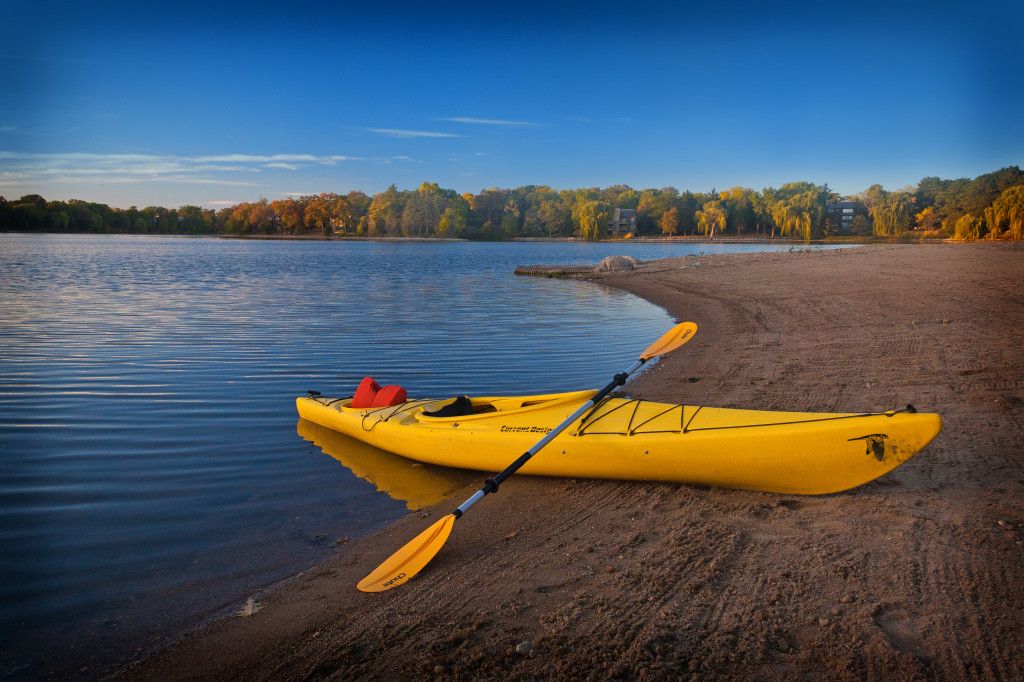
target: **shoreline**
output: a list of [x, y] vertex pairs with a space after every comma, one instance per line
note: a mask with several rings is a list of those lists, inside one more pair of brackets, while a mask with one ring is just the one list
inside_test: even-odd
[[[805, 245], [872, 245], [969, 243], [986, 242], [987, 240], [968, 242], [951, 238], [927, 238], [911, 235], [904, 237], [843, 236], [809, 240], [804, 240], [787, 237], [768, 237], [756, 235], [720, 235], [712, 238], [702, 235], [644, 236], [626, 239], [606, 237], [589, 242], [578, 237], [518, 237], [507, 240], [475, 240], [452, 237], [361, 237], [340, 234], [328, 235], [310, 233], [283, 235], [217, 233], [213, 234], [171, 233], [135, 233], [0, 231], [4, 235], [104, 236], [121, 237], [211, 238], [232, 240], [277, 241], [393, 242], [442, 243], [518, 243], [611, 243], [627, 245], [640, 243], [669, 244], [689, 243], [699, 244], [774, 244], [798, 246]], [[1007, 239], [989, 243], [1013, 243]]]
[[[415, 581], [375, 596], [355, 591], [356, 581], [479, 486], [479, 482], [370, 536], [351, 541], [320, 565], [255, 595], [264, 608], [245, 618], [224, 614], [121, 670], [117, 679], [344, 679], [378, 677], [419, 679], [745, 677], [779, 679], [807, 676], [906, 679], [917, 677], [1014, 677], [1024, 656], [1024, 533], [1024, 458], [1018, 444], [1024, 429], [1024, 356], [1018, 332], [1024, 324], [1020, 298], [1024, 245], [989, 243], [926, 249], [893, 245], [862, 249], [687, 256], [660, 261], [658, 270], [590, 276], [587, 280], [631, 292], [701, 326], [694, 340], [629, 383], [625, 391], [637, 398], [750, 409], [852, 411], [898, 408], [907, 403], [944, 415], [946, 430], [923, 452], [888, 476], [844, 494], [804, 497], [665, 484], [511, 477], [497, 494], [463, 518], [442, 551]], [[532, 643], [529, 657], [515, 652], [521, 642]]]

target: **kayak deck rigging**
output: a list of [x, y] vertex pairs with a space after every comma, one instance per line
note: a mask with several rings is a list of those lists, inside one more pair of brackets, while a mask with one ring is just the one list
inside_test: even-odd
[[[684, 434], [689, 432], [793, 425], [876, 416], [890, 416], [903, 412], [916, 413], [916, 409], [910, 404], [903, 410], [894, 410], [881, 413], [819, 414], [802, 418], [777, 421], [757, 421], [745, 424], [694, 426], [694, 423], [703, 410], [716, 410], [705, 406], [664, 405], [665, 409], [645, 419], [634, 427], [633, 423], [642, 405], [663, 405], [637, 399], [631, 399], [614, 404], [605, 412], [601, 412], [602, 407], [606, 407], [614, 399], [607, 399], [594, 407], [592, 413], [584, 417], [577, 431], [577, 435], [622, 435], [631, 436], [637, 434], [671, 433]], [[615, 412], [621, 410], [628, 411], [632, 408], [627, 426], [616, 430], [606, 431], [592, 430], [594, 426], [604, 421]], [[664, 421], [678, 411], [678, 428], [643, 428], [651, 424]], [[783, 415], [792, 413], [768, 413]], [[690, 409], [689, 418], [686, 411]]]

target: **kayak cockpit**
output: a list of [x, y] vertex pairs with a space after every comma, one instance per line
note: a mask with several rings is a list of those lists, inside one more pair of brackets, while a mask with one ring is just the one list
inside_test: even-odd
[[587, 390], [566, 393], [525, 396], [511, 396], [470, 398], [463, 396], [438, 400], [422, 399], [412, 399], [393, 405], [383, 406], [355, 407], [353, 398], [335, 399], [326, 402], [319, 398], [310, 398], [343, 413], [360, 413], [377, 415], [378, 419], [390, 419], [399, 415], [406, 415], [427, 423], [437, 423], [491, 418], [500, 414], [504, 416], [525, 413], [563, 406], [570, 408], [574, 405], [581, 405], [595, 395], [597, 391]]
[[465, 396], [436, 401], [426, 405], [414, 415], [416, 419], [425, 422], [440, 422], [494, 417], [498, 414], [506, 415], [523, 413], [555, 407], [584, 403], [597, 393], [592, 390], [565, 393], [527, 396], [469, 398]]

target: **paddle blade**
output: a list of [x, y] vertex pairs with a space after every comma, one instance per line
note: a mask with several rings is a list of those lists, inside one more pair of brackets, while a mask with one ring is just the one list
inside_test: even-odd
[[449, 514], [438, 521], [400, 549], [357, 584], [358, 589], [365, 592], [380, 592], [402, 584], [420, 572], [442, 547], [449, 535], [456, 518], [455, 514]]
[[645, 361], [657, 356], [665, 354], [676, 349], [690, 340], [697, 330], [697, 325], [692, 322], [683, 322], [675, 327], [644, 351], [640, 358]]

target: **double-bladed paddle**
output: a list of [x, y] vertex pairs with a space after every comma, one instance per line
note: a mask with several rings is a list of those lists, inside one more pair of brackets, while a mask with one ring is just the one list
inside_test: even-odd
[[379, 592], [403, 584], [421, 571], [440, 549], [448, 537], [455, 522], [472, 506], [488, 494], [497, 491], [499, 484], [514, 473], [565, 429], [618, 387], [624, 385], [629, 376], [652, 358], [671, 352], [688, 341], [697, 330], [697, 324], [690, 322], [685, 322], [676, 326], [647, 348], [635, 363], [624, 372], [616, 375], [611, 382], [504, 470], [485, 482], [484, 486], [453, 512], [445, 516], [404, 546], [358, 583], [358, 589], [365, 592]]

